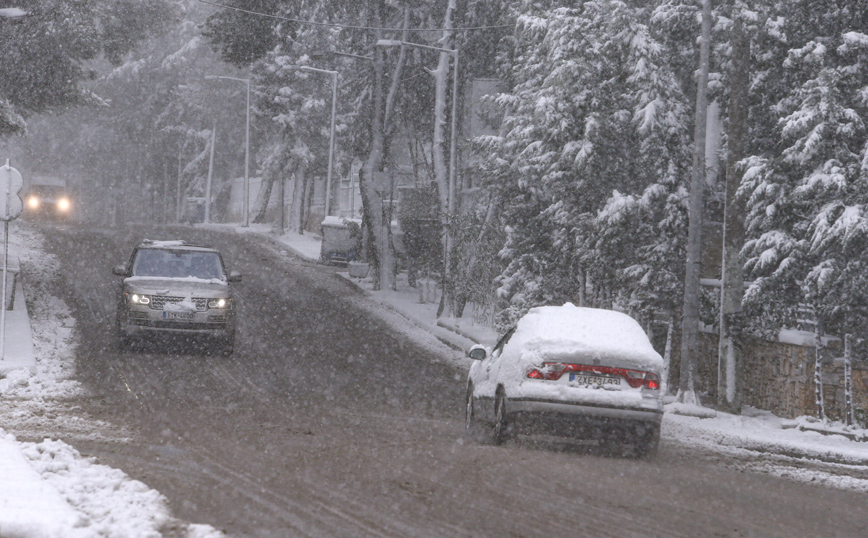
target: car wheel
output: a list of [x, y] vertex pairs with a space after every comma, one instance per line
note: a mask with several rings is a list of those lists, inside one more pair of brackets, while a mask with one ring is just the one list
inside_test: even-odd
[[659, 423], [655, 425], [649, 426], [644, 429], [644, 434], [638, 437], [636, 449], [639, 457], [644, 458], [652, 458], [656, 456], [658, 451], [661, 427]]
[[499, 445], [507, 438], [506, 404], [506, 397], [504, 393], [499, 390], [496, 395], [495, 400], [495, 407], [494, 411], [495, 415], [495, 421], [492, 434], [493, 443]]
[[476, 414], [473, 395], [474, 390], [472, 384], [468, 383], [465, 407], [465, 432], [468, 438], [476, 442], [483, 444], [494, 444], [494, 431], [492, 427], [480, 422]]
[[120, 319], [118, 319], [116, 324], [115, 337], [115, 346], [118, 351], [125, 351], [131, 347], [131, 340], [129, 336], [122, 330], [121, 325]]
[[131, 343], [129, 337], [121, 333], [116, 335], [115, 343], [117, 351], [127, 351], [131, 347]]

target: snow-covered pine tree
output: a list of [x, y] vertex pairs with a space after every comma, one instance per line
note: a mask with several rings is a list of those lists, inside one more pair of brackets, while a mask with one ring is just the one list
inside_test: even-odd
[[[688, 105], [680, 82], [666, 61], [667, 51], [649, 23], [651, 8], [627, 2], [602, 0], [584, 3], [580, 8], [537, 9], [531, 6], [518, 15], [508, 79], [513, 87], [497, 99], [508, 110], [503, 137], [486, 140], [496, 151], [488, 161], [489, 171], [504, 171], [502, 184], [504, 221], [508, 223], [506, 244], [501, 254], [507, 266], [499, 280], [501, 297], [508, 303], [503, 320], [505, 324], [534, 305], [579, 301], [586, 281], [590, 283], [589, 304], [608, 306], [631, 297], [649, 306], [655, 301], [672, 301], [671, 291], [680, 287], [679, 270], [670, 265], [683, 248], [684, 218], [684, 174], [687, 164]], [[640, 247], [630, 252], [628, 245], [634, 238]]]
[[868, 228], [865, 223], [865, 205], [868, 194], [865, 160], [866, 130], [863, 120], [866, 114], [864, 62], [868, 40], [863, 34], [850, 30], [857, 2], [844, 2], [845, 6], [824, 4], [825, 16], [812, 18], [811, 28], [815, 35], [803, 42], [794, 42], [793, 36], [807, 35], [805, 26], [789, 27], [805, 20], [795, 16], [775, 29], [789, 43], [787, 58], [780, 58], [783, 72], [771, 78], [793, 82], [774, 107], [779, 119], [776, 128], [781, 144], [769, 147], [764, 156], [754, 156], [742, 187], [749, 196], [747, 227], [752, 238], [746, 243], [747, 268], [755, 278], [747, 296], [760, 324], [770, 328], [795, 324], [796, 307], [803, 302], [813, 305], [825, 323], [827, 332], [834, 334], [867, 327], [860, 307], [868, 297], [865, 275]]

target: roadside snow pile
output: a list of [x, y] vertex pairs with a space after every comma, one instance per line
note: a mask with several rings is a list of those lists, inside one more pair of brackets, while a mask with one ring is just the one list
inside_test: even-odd
[[[727, 447], [765, 452], [773, 452], [792, 456], [844, 463], [868, 465], [868, 443], [854, 441], [842, 435], [837, 435], [830, 431], [831, 435], [824, 435], [817, 431], [804, 431], [794, 426], [806, 418], [793, 421], [774, 416], [771, 412], [745, 407], [741, 416], [718, 411], [710, 418], [674, 414], [669, 411], [674, 404], [665, 405], [664, 428], [685, 443], [701, 446]], [[857, 430], [867, 437], [868, 432]]]
[[164, 528], [184, 529], [186, 538], [218, 538], [224, 535], [208, 525], [188, 525], [172, 518], [167, 501], [160, 493], [120, 471], [83, 457], [72, 446], [59, 440], [45, 439], [41, 442], [22, 442], [6, 430], [11, 429], [30, 438], [59, 435], [58, 431], [81, 438], [122, 440], [125, 435], [110, 424], [75, 416], [63, 400], [80, 396], [85, 392], [79, 383], [71, 379], [75, 372], [74, 355], [75, 344], [74, 323], [69, 306], [51, 293], [52, 285], [56, 285], [60, 267], [58, 259], [44, 252], [41, 234], [16, 224], [9, 236], [11, 249], [18, 255], [25, 273], [29, 312], [37, 371], [32, 376], [28, 369], [14, 370], [0, 381], [0, 529], [0, 537], [31, 538], [80, 538], [121, 536], [127, 538], [161, 537]]
[[0, 488], [0, 536], [31, 537], [78, 537], [111, 536], [139, 537], [162, 536], [158, 529], [170, 521], [166, 500], [157, 492], [148, 488], [145, 484], [131, 479], [122, 472], [82, 458], [76, 450], [61, 441], [46, 440], [40, 443], [18, 443], [13, 436], [0, 432], [0, 473], [5, 477]]
[[[665, 439], [674, 439], [680, 445], [728, 455], [743, 468], [801, 481], [819, 482], [833, 488], [868, 492], [868, 480], [857, 476], [868, 476], [868, 443], [855, 441], [842, 435], [825, 434], [796, 427], [803, 419], [793, 421], [780, 418], [769, 412], [746, 407], [741, 415], [734, 415], [718, 411], [711, 419], [672, 413], [668, 404], [662, 425], [662, 434]], [[791, 464], [796, 460], [813, 462], [810, 469]], [[868, 431], [849, 429], [861, 437], [868, 439]]]
[[22, 270], [27, 297], [32, 299], [28, 305], [36, 364], [36, 374], [32, 376], [25, 370], [13, 372], [0, 381], [0, 396], [19, 398], [61, 398], [79, 395], [82, 389], [79, 383], [70, 379], [75, 374], [73, 337], [74, 323], [69, 307], [60, 299], [54, 296], [48, 288], [50, 283], [57, 280], [61, 264], [57, 258], [44, 252], [44, 239], [39, 233], [25, 227], [15, 226], [9, 233], [10, 250], [18, 255]]

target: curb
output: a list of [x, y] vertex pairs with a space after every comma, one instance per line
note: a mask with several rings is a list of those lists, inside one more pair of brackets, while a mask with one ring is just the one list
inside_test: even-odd
[[[4, 355], [0, 360], [0, 377], [4, 377], [11, 371], [22, 369], [26, 369], [32, 374], [36, 374], [36, 364], [32, 338], [32, 330], [24, 290], [20, 268], [20, 264], [17, 264], [19, 268], [15, 283], [12, 309], [6, 311], [5, 324], [5, 338]], [[10, 266], [17, 265], [13, 261]]]
[[[406, 314], [388, 303], [374, 300], [367, 291], [351, 278], [342, 276], [342, 273], [337, 273], [339, 277], [348, 282], [370, 299], [397, 314], [415, 326], [427, 331], [438, 340], [452, 349], [463, 353], [467, 351], [467, 346], [454, 341], [432, 329], [439, 328], [475, 344], [479, 343], [469, 335], [438, 320], [434, 326], [422, 322]], [[296, 256], [317, 266], [325, 266], [319, 258], [313, 259], [296, 250], [292, 247], [282, 242], [276, 237], [270, 234], [252, 231], [248, 231], [244, 233], [261, 237], [280, 247], [293, 252]]]

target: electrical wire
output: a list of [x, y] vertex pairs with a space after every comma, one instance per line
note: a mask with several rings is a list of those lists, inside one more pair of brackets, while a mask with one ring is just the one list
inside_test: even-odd
[[[362, 30], [373, 30], [390, 31], [401, 32], [406, 30], [402, 28], [386, 27], [375, 27], [352, 25], [340, 23], [328, 23], [290, 18], [272, 14], [262, 13], [207, 0], [197, 0], [202, 3], [253, 15], [303, 24], [308, 24], [317, 26], [336, 27], [345, 29]], [[412, 32], [424, 32], [455, 31], [459, 32], [492, 29], [510, 28], [510, 25], [492, 25], [488, 26], [465, 27], [451, 28], [409, 28], [405, 31]]]

